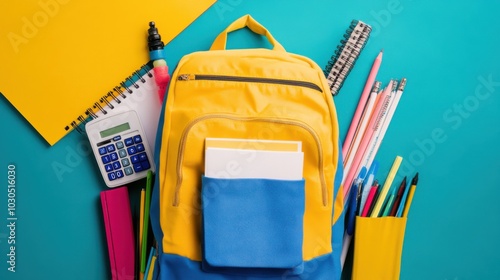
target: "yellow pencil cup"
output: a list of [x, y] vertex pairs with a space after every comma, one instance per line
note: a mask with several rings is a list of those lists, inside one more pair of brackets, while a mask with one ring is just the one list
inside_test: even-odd
[[407, 218], [385, 217], [380, 218], [362, 217], [356, 217], [356, 226], [354, 238], [354, 255], [352, 276], [352, 280], [386, 280], [399, 279], [403, 244]]

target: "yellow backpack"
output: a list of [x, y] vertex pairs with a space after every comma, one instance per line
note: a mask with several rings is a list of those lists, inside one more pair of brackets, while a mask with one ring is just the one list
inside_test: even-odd
[[[161, 148], [156, 156], [157, 172], [151, 211], [152, 226], [158, 245], [158, 256], [154, 274], [160, 279], [340, 279], [340, 255], [343, 230], [343, 202], [340, 189], [342, 166], [336, 112], [328, 85], [322, 70], [316, 63], [305, 57], [287, 52], [263, 26], [247, 15], [230, 24], [215, 40], [209, 51], [197, 52], [184, 56], [173, 73], [165, 106], [164, 121], [159, 128]], [[303, 154], [303, 180], [291, 180], [256, 178], [205, 178], [205, 143], [207, 138], [266, 140], [300, 141]], [[228, 33], [245, 27], [268, 38], [273, 49], [255, 49], [225, 50]], [[228, 174], [238, 166], [228, 163]]]

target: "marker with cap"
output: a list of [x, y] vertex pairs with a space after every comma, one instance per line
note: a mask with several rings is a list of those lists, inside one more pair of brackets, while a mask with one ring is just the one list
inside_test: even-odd
[[152, 20], [149, 24], [148, 35], [148, 45], [150, 58], [153, 62], [153, 70], [156, 84], [159, 88], [158, 91], [158, 95], [161, 103], [163, 102], [164, 96], [166, 92], [167, 87], [170, 80], [170, 76], [168, 72], [168, 67], [165, 59], [164, 48], [164, 44], [162, 41], [154, 22]]

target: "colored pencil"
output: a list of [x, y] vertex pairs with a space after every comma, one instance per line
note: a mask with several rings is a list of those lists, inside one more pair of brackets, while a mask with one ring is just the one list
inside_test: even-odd
[[371, 217], [378, 217], [381, 213], [381, 209], [391, 185], [402, 161], [402, 157], [398, 156], [397, 156], [395, 160], [387, 177], [378, 199], [377, 200], [374, 208], [371, 214]]
[[356, 109], [350, 126], [345, 140], [343, 144], [342, 153], [344, 159], [350, 146], [357, 128], [360, 119], [366, 103], [369, 96], [370, 90], [374, 82], [382, 61], [383, 51], [382, 49], [374, 61], [368, 77], [361, 95], [360, 100]]

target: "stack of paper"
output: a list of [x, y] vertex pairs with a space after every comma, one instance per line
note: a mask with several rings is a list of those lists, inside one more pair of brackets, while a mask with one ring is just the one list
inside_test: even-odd
[[287, 180], [301, 180], [303, 177], [303, 153], [300, 141], [286, 141], [243, 139], [211, 138], [206, 138], [205, 163], [205, 176], [213, 178], [257, 178]]

